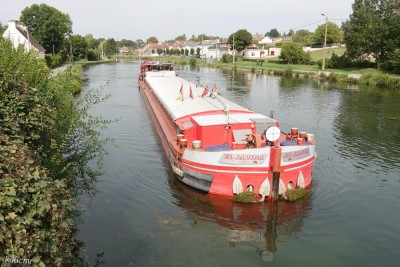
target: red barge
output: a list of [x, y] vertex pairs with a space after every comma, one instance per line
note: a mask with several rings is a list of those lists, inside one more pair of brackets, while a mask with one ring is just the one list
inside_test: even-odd
[[[291, 128], [289, 133], [280, 132], [278, 121], [262, 114], [256, 113], [226, 99], [217, 93], [216, 86], [211, 89], [193, 83], [180, 78], [176, 73], [172, 64], [149, 61], [141, 63], [141, 70], [138, 81], [140, 90], [144, 97], [147, 106], [153, 120], [172, 169], [175, 174], [183, 183], [200, 190], [213, 194], [231, 197], [245, 191], [252, 191], [262, 198], [271, 196], [273, 173], [273, 167], [278, 161], [279, 181], [279, 195], [285, 197], [286, 189], [307, 188], [312, 184], [312, 170], [316, 156], [314, 135], [306, 132], [299, 132], [297, 128]], [[274, 152], [278, 147], [281, 152], [277, 158]]]

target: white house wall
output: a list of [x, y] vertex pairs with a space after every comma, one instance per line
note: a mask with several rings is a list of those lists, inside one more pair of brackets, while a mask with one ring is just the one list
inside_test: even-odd
[[[14, 48], [18, 48], [21, 45], [23, 45], [25, 51], [29, 51], [33, 50], [37, 53], [37, 57], [42, 59], [45, 57], [45, 53], [38, 50], [16, 27], [16, 21], [11, 21], [8, 23], [8, 27], [6, 30], [3, 34], [3, 38], [6, 39], [10, 39], [12, 43]], [[19, 25], [19, 27], [24, 27], [21, 25]], [[29, 36], [29, 32], [27, 35]]]

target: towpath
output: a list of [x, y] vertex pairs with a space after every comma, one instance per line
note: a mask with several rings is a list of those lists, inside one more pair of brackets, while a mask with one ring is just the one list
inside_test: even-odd
[[71, 64], [66, 64], [64, 65], [63, 65], [57, 68], [53, 69], [50, 73], [50, 77], [53, 77], [66, 70]]

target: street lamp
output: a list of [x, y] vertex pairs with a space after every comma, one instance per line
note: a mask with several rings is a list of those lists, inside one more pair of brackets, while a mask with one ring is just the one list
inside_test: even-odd
[[325, 68], [326, 54], [326, 50], [327, 34], [327, 29], [328, 17], [324, 14], [320, 14], [325, 17], [326, 20], [325, 25], [325, 29], [324, 44], [323, 57], [322, 66], [322, 70], [326, 69]]

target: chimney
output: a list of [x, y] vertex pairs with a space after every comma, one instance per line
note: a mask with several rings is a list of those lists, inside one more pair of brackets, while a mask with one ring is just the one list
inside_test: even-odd
[[14, 20], [9, 20], [8, 25], [9, 28], [16, 28], [18, 21]]

